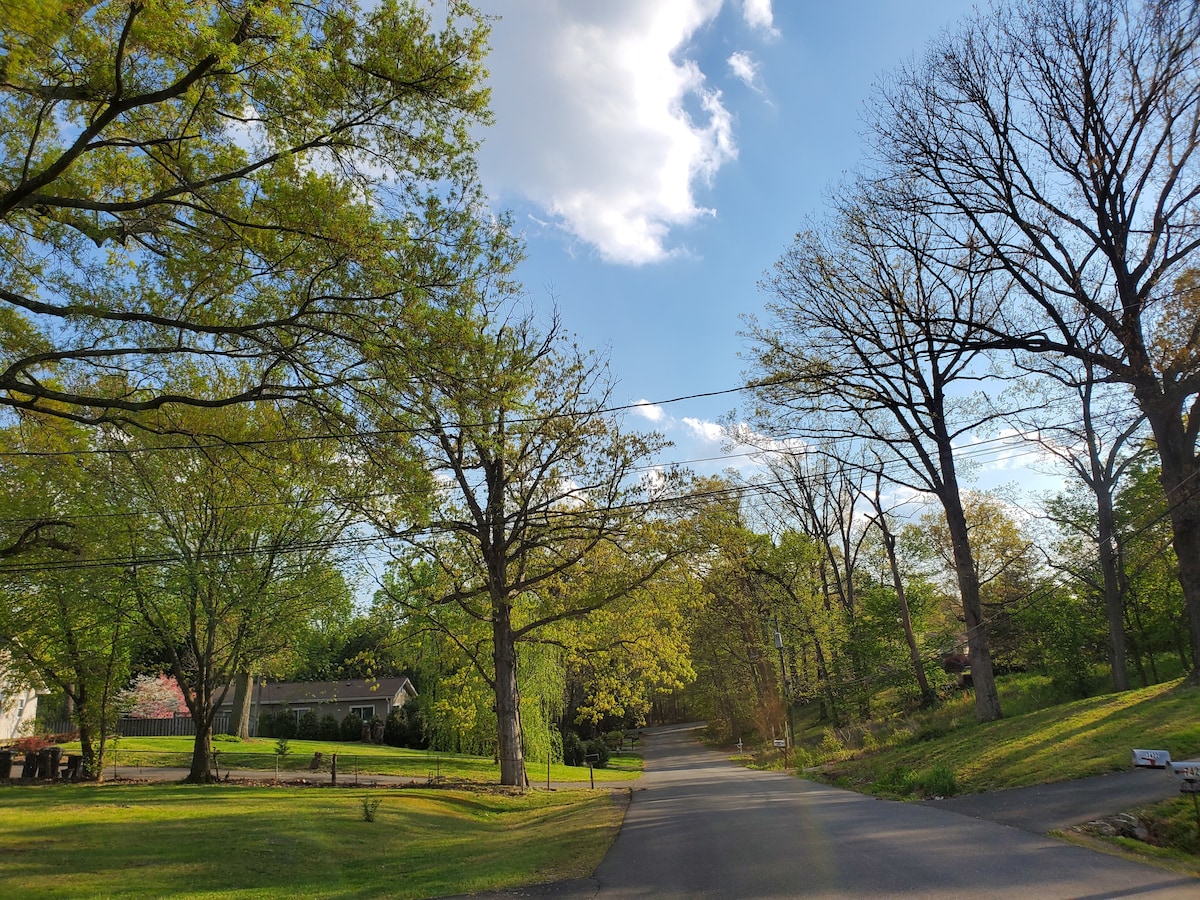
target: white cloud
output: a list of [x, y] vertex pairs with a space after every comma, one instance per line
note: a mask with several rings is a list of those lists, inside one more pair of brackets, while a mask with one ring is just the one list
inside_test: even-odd
[[663, 408], [644, 399], [635, 402], [632, 412], [641, 416], [652, 422], [659, 422], [663, 420], [665, 416], [665, 412]]
[[721, 425], [715, 422], [685, 416], [682, 420], [695, 436], [713, 443], [720, 443], [726, 439], [726, 431]]
[[[691, 41], [718, 17], [725, 0], [622, 0], [585, 4], [559, 0], [509, 0], [492, 31], [492, 105], [498, 124], [486, 134], [480, 162], [486, 185], [504, 202], [505, 195], [519, 194], [551, 215], [558, 227], [591, 246], [607, 261], [636, 265], [662, 260], [678, 252], [670, 243], [671, 230], [714, 213], [696, 201], [696, 188], [710, 182], [721, 166], [736, 157], [732, 116], [690, 52]], [[744, 15], [758, 27], [770, 22], [770, 5], [759, 2], [743, 6]]]
[[749, 53], [742, 51], [731, 54], [727, 61], [729, 68], [734, 75], [745, 84], [756, 91], [760, 90], [758, 83], [758, 65]]
[[761, 31], [771, 37], [776, 37], [780, 34], [774, 26], [771, 0], [742, 0], [743, 18], [750, 27]]

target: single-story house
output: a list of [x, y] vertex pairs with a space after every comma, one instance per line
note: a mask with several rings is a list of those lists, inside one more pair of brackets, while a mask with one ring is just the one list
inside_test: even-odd
[[[256, 680], [251, 697], [252, 715], [256, 718], [268, 713], [274, 716], [288, 709], [298, 718], [310, 710], [319, 719], [326, 715], [333, 715], [339, 722], [352, 713], [367, 721], [377, 718], [384, 721], [391, 712], [418, 696], [409, 678], [401, 677], [312, 682], [275, 682]], [[233, 692], [230, 688], [217, 713], [232, 712]]]

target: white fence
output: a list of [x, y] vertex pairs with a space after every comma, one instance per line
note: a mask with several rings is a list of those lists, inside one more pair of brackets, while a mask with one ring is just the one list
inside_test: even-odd
[[[138, 737], [195, 736], [195, 729], [192, 717], [185, 715], [178, 715], [172, 718], [151, 719], [145, 718], [119, 717], [116, 722], [115, 731], [121, 736]], [[73, 731], [76, 727], [71, 721], [44, 722], [38, 730], [50, 733], [59, 733]], [[225, 714], [217, 714], [214, 719], [213, 734], [226, 733], [229, 723], [229, 716]], [[250, 719], [249, 736], [257, 736], [256, 716]]]

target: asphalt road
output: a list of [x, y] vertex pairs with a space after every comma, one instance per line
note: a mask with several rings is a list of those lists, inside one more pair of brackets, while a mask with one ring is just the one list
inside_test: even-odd
[[1038, 834], [925, 805], [888, 802], [779, 774], [741, 768], [695, 742], [692, 725], [645, 731], [646, 773], [634, 789], [633, 800], [618, 838], [592, 878], [495, 895], [576, 898], [752, 898], [798, 897], [833, 898], [1020, 898], [1097, 900], [1101, 898], [1200, 898], [1200, 881], [1060, 842]]
[[1168, 770], [1143, 768], [1070, 781], [927, 801], [925, 805], [1038, 833], [1051, 832], [1180, 795], [1180, 778], [1172, 776]]

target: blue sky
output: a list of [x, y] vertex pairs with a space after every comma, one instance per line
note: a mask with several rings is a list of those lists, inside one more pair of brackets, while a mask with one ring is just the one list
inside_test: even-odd
[[[937, 33], [973, 13], [966, 0], [794, 2], [763, 0], [483, 0], [484, 13], [495, 14], [490, 65], [496, 123], [487, 131], [481, 157], [482, 176], [496, 206], [511, 210], [529, 251], [519, 274], [533, 303], [547, 310], [554, 304], [584, 346], [607, 351], [618, 383], [616, 402], [656, 401], [735, 387], [743, 381], [741, 314], [761, 312], [766, 298], [756, 286], [809, 216], [819, 215], [826, 190], [863, 161], [863, 110], [876, 82], [907, 60], [920, 56]], [[645, 409], [657, 419], [630, 422], [660, 429], [676, 443], [670, 458], [690, 462], [722, 454], [716, 422], [742, 399], [729, 395]], [[1012, 460], [998, 462], [980, 484], [986, 488], [1013, 477]], [[695, 464], [696, 471], [718, 472], [735, 461]]]

